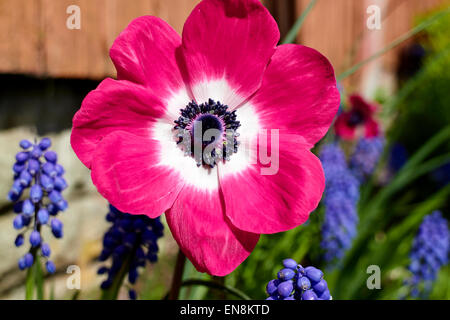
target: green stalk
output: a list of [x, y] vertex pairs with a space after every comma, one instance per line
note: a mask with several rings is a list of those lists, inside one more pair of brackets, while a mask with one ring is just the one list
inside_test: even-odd
[[103, 290], [101, 297], [101, 300], [117, 300], [118, 295], [121, 288], [126, 275], [129, 269], [131, 261], [131, 259], [133, 255], [129, 254], [125, 259], [123, 264], [119, 271], [116, 275], [112, 284], [110, 288], [106, 290]]
[[251, 298], [247, 295], [238, 289], [227, 286], [214, 281], [210, 281], [195, 279], [191, 279], [185, 281], [181, 283], [181, 286], [189, 286], [198, 285], [216, 289], [221, 290], [225, 292], [227, 292], [243, 300], [251, 300]]
[[297, 20], [294, 25], [288, 33], [282, 43], [285, 44], [291, 43], [295, 42], [298, 33], [306, 18], [314, 6], [316, 4], [317, 0], [311, 0], [307, 7], [302, 13], [300, 17]]
[[390, 50], [401, 44], [401, 43], [410, 38], [429, 27], [432, 24], [447, 14], [450, 13], [450, 9], [447, 9], [436, 14], [421, 23], [392, 42], [384, 48], [374, 54], [368, 58], [358, 63], [352, 67], [342, 73], [337, 77], [337, 82], [341, 81], [347, 77], [351, 75], [360, 69], [360, 68], [378, 58], [386, 53]]

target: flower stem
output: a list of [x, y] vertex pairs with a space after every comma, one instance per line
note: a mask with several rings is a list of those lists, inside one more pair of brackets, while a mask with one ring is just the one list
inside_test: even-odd
[[178, 299], [182, 283], [182, 279], [186, 260], [186, 258], [182, 251], [179, 248], [179, 251], [177, 257], [176, 263], [172, 280], [172, 283], [170, 291], [168, 298], [170, 300], [176, 300]]
[[384, 48], [380, 50], [368, 58], [358, 63], [352, 67], [345, 71], [337, 77], [337, 81], [341, 81], [347, 77], [351, 75], [357, 71], [362, 67], [372, 61], [378, 58], [408, 39], [427, 28], [436, 21], [446, 15], [450, 13], [450, 9], [447, 9], [436, 14], [421, 23], [398, 38], [392, 42]]
[[297, 20], [294, 25], [288, 33], [282, 43], [284, 44], [293, 43], [295, 40], [302, 25], [303, 25], [304, 21], [314, 6], [316, 4], [317, 0], [311, 0], [307, 7], [302, 13], [300, 17]]
[[117, 300], [118, 295], [121, 288], [126, 275], [129, 270], [131, 259], [133, 255], [129, 254], [125, 259], [119, 271], [115, 276], [110, 288], [106, 290], [103, 290], [101, 297], [101, 300]]

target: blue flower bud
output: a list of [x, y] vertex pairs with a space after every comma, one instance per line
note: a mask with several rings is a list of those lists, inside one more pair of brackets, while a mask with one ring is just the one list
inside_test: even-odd
[[22, 171], [20, 174], [19, 178], [20, 184], [24, 187], [28, 187], [30, 184], [32, 180], [32, 178], [31, 174], [27, 171]]
[[46, 162], [42, 167], [43, 172], [49, 176], [53, 178], [57, 176], [57, 172], [55, 168], [54, 164], [50, 163], [51, 162]]
[[35, 247], [40, 245], [41, 239], [40, 233], [36, 230], [34, 230], [30, 235], [29, 241], [30, 239], [30, 245], [31, 243], [32, 247]]
[[132, 300], [136, 300], [137, 298], [137, 294], [135, 290], [131, 289], [130, 289], [128, 293], [129, 294], [129, 298]]
[[298, 265], [296, 261], [292, 259], [284, 259], [283, 262], [284, 267], [287, 268], [294, 270], [298, 269], [297, 268], [297, 264]]
[[324, 292], [328, 289], [327, 282], [323, 279], [314, 285], [313, 286], [314, 291], [318, 294], [320, 294]]
[[22, 213], [23, 201], [19, 201], [14, 203], [13, 208], [14, 213]]
[[42, 155], [42, 150], [38, 147], [34, 147], [31, 151], [30, 153], [31, 157], [35, 159], [39, 159]]
[[31, 253], [28, 253], [24, 255], [25, 264], [26, 268], [30, 268], [33, 264], [34, 263], [34, 259]]
[[294, 296], [291, 295], [291, 296], [285, 298], [282, 300], [295, 300]]
[[18, 266], [20, 270], [25, 270], [27, 267], [26, 262], [24, 257], [21, 257], [18, 261]]
[[302, 296], [302, 300], [318, 300], [318, 296], [316, 294], [313, 290], [308, 290], [304, 292], [303, 292]]
[[49, 260], [48, 260], [45, 265], [46, 266], [46, 270], [51, 274], [55, 273], [56, 269], [56, 268], [53, 262]]
[[41, 176], [40, 174], [40, 184], [44, 189], [45, 191], [49, 192], [53, 191], [54, 185], [54, 180], [47, 175], [46, 174], [42, 174]]
[[109, 269], [107, 267], [103, 266], [104, 267], [99, 268], [97, 272], [97, 274], [101, 275], [107, 273]]
[[51, 144], [51, 139], [49, 138], [43, 138], [39, 144], [39, 148], [43, 151], [44, 151], [51, 147], [52, 143]]
[[48, 222], [49, 218], [49, 213], [47, 209], [45, 208], [41, 208], [38, 212], [37, 216], [39, 223], [44, 225], [45, 224]]
[[311, 287], [311, 283], [309, 279], [307, 277], [303, 276], [298, 279], [297, 284], [298, 288], [299, 288], [304, 291], [310, 289]]
[[18, 163], [22, 163], [26, 162], [29, 158], [29, 153], [27, 152], [20, 152], [16, 154], [16, 160]]
[[40, 202], [43, 196], [43, 192], [41, 187], [37, 184], [36, 184], [32, 186], [30, 190], [30, 198], [32, 202], [36, 204], [36, 203]]
[[50, 247], [47, 243], [43, 243], [41, 246], [41, 251], [43, 256], [48, 257], [51, 255], [51, 251]]
[[25, 164], [17, 163], [16, 162], [13, 166], [13, 172], [19, 174], [25, 169]]
[[280, 280], [282, 281], [287, 280], [292, 280], [290, 279], [294, 278], [295, 274], [294, 270], [286, 268], [280, 270], [277, 275]]
[[59, 164], [56, 164], [55, 167], [55, 171], [56, 171], [58, 176], [62, 176], [65, 172], [64, 168]]
[[324, 300], [331, 300], [331, 298], [330, 293], [328, 287], [323, 293], [319, 295], [319, 299]]
[[63, 225], [61, 221], [55, 218], [54, 217], [51, 221], [51, 228], [53, 235], [57, 238], [61, 238], [63, 235]]
[[13, 223], [13, 225], [16, 230], [20, 230], [24, 225], [23, 221], [23, 217], [22, 215], [18, 215], [14, 218]]
[[59, 210], [59, 209], [55, 204], [51, 203], [47, 206], [47, 210], [48, 210], [50, 215], [55, 216], [58, 214]]
[[59, 204], [57, 203], [63, 200], [63, 199], [60, 192], [53, 190], [54, 191], [50, 192], [49, 196], [48, 196], [50, 201], [54, 204]]
[[66, 180], [63, 178], [58, 176], [54, 178], [54, 186], [56, 190], [61, 192], [62, 191], [68, 187]]
[[287, 297], [290, 296], [293, 290], [293, 285], [292, 281], [283, 281], [285, 282], [281, 282], [278, 286], [278, 291], [279, 295], [283, 297]]
[[17, 236], [15, 240], [15, 246], [18, 247], [22, 246], [24, 242], [24, 238], [22, 234], [21, 234], [17, 235]]
[[279, 280], [275, 279], [270, 281], [269, 282], [266, 287], [266, 290], [269, 296], [271, 296], [277, 293], [278, 288]]
[[28, 163], [28, 172], [33, 176], [35, 176], [40, 169], [41, 164], [40, 164], [39, 160], [34, 159], [30, 159]]
[[323, 279], [323, 272], [320, 270], [314, 267], [307, 267], [306, 269], [305, 267], [306, 276], [314, 283], [316, 283]]
[[53, 151], [47, 151], [44, 155], [44, 157], [47, 161], [53, 163], [54, 165], [57, 161], [57, 154]]
[[23, 202], [22, 211], [26, 216], [30, 216], [34, 215], [35, 210], [35, 206], [34, 205], [30, 199], [27, 199]]
[[135, 284], [138, 277], [138, 273], [136, 268], [132, 268], [134, 269], [130, 269], [129, 272], [128, 276], [128, 280], [131, 284]]
[[29, 141], [24, 139], [25, 140], [21, 140], [19, 144], [20, 147], [25, 150], [30, 148], [32, 145], [33, 144]]

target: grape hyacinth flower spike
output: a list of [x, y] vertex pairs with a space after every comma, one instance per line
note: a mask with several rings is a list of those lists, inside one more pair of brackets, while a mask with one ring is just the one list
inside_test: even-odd
[[322, 237], [321, 246], [325, 252], [324, 259], [328, 263], [330, 268], [337, 266], [337, 262], [342, 258], [347, 250], [351, 247], [353, 240], [356, 235], [358, 222], [357, 205], [359, 198], [359, 182], [354, 176], [348, 168], [344, 152], [337, 144], [331, 144], [323, 147], [320, 154], [320, 158], [325, 172], [326, 184], [326, 188], [324, 193], [323, 204], [325, 208], [325, 215], [322, 227]]
[[50, 151], [51, 143], [50, 138], [44, 138], [38, 143], [33, 143], [27, 140], [22, 140], [19, 145], [23, 150], [16, 154], [16, 161], [13, 166], [14, 180], [11, 189], [8, 194], [8, 199], [14, 203], [13, 209], [16, 215], [13, 221], [14, 228], [20, 231], [15, 240], [15, 245], [19, 247], [23, 246], [27, 238], [30, 245], [29, 251], [19, 260], [18, 265], [21, 270], [29, 268], [35, 263], [38, 254], [46, 260], [46, 270], [50, 273], [55, 273], [55, 265], [49, 258], [51, 254], [50, 245], [44, 241], [41, 232], [43, 227], [48, 227], [56, 238], [63, 238], [63, 223], [56, 217], [59, 212], [66, 210], [68, 206], [67, 201], [63, 198], [62, 193], [68, 186], [64, 177], [65, 169], [57, 162], [57, 155], [54, 151]]
[[[165, 214], [168, 225], [181, 250], [199, 271], [223, 277], [237, 268], [250, 254], [255, 247], [261, 234], [272, 234], [290, 230], [304, 223], [319, 204], [324, 188], [324, 177], [320, 162], [310, 150], [327, 132], [338, 110], [340, 99], [333, 68], [327, 59], [314, 49], [294, 44], [279, 45], [280, 33], [275, 19], [259, 0], [204, 0], [199, 2], [187, 19], [181, 36], [163, 20], [152, 15], [136, 18], [116, 39], [110, 51], [111, 58], [117, 70], [117, 80], [106, 79], [93, 91], [88, 94], [74, 117], [71, 144], [77, 156], [91, 171], [92, 181], [102, 196], [118, 209], [131, 214], [145, 214], [152, 218]], [[265, 157], [258, 157], [257, 150], [280, 156], [272, 160], [270, 169]]]
[[375, 170], [380, 158], [383, 153], [385, 142], [384, 136], [380, 136], [369, 138], [361, 138], [356, 145], [350, 160], [350, 168], [353, 174], [357, 177], [360, 182], [364, 182]]
[[312, 266], [304, 268], [293, 259], [285, 259], [283, 262], [283, 267], [277, 274], [277, 279], [270, 280], [266, 287], [267, 294], [270, 296], [265, 300], [332, 300], [327, 283], [323, 278], [324, 275], [322, 271]]
[[[110, 204], [110, 210], [106, 217], [107, 221], [112, 224], [104, 236], [103, 241], [103, 249], [99, 258], [100, 261], [107, 261], [110, 257], [112, 261], [110, 266], [103, 266], [99, 268], [98, 274], [107, 274], [107, 279], [101, 283], [101, 287], [104, 291], [104, 298], [109, 299], [116, 299], [120, 285], [126, 275], [128, 276], [129, 292], [130, 299], [136, 299], [137, 295], [135, 289], [131, 288], [136, 283], [138, 276], [138, 269], [145, 266], [147, 261], [153, 263], [157, 261], [157, 254], [158, 250], [157, 239], [163, 236], [163, 226], [159, 218], [152, 219], [144, 215], [133, 215], [121, 212]], [[114, 282], [119, 282], [119, 285], [113, 286]]]
[[412, 297], [426, 298], [430, 293], [433, 283], [436, 279], [440, 268], [448, 263], [448, 259], [450, 236], [448, 225], [448, 221], [442, 217], [441, 211], [435, 211], [423, 219], [423, 221], [414, 240], [410, 256], [411, 261], [409, 267], [412, 277], [405, 283], [410, 285]]

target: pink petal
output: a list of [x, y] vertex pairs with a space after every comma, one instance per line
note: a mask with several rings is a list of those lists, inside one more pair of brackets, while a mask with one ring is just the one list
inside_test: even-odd
[[180, 88], [184, 86], [183, 78], [177, 63], [176, 55], [178, 49], [181, 45], [181, 37], [164, 21], [159, 18], [151, 16], [143, 16], [132, 21], [129, 25], [119, 36], [115, 41], [110, 51], [111, 58], [117, 70], [117, 75], [118, 79], [126, 79], [146, 86], [150, 88], [162, 98], [166, 97]]
[[378, 107], [374, 104], [370, 104], [359, 95], [354, 94], [349, 97], [350, 104], [353, 110], [357, 110], [358, 111], [363, 115], [365, 119], [369, 118], [376, 112], [377, 108]]
[[221, 276], [227, 275], [240, 265], [248, 256], [254, 248], [259, 238], [259, 235], [238, 230], [224, 216], [222, 200], [218, 189], [214, 191], [203, 190], [187, 185], [180, 193], [172, 208], [166, 214], [167, 221], [173, 235], [183, 252], [200, 272], [206, 272], [212, 275]]
[[122, 131], [115, 131], [103, 139], [95, 151], [92, 163], [92, 180], [101, 195], [107, 199], [111, 204], [123, 212], [134, 214], [144, 214], [152, 218], [157, 217], [171, 207], [183, 185], [179, 175], [171, 168], [159, 164], [160, 147], [158, 142], [149, 138], [144, 138]]
[[[300, 142], [302, 137], [280, 134], [279, 139], [279, 161], [274, 160], [269, 164], [262, 165], [261, 160], [261, 153], [256, 164], [248, 166], [246, 170], [235, 172], [233, 166], [233, 156], [230, 162], [219, 166], [219, 178], [225, 201], [226, 214], [237, 228], [250, 232], [266, 234], [281, 232], [294, 228], [303, 223], [308, 219], [310, 213], [315, 210], [321, 198], [325, 184], [324, 174], [319, 159], [308, 150], [305, 142]], [[268, 153], [273, 156], [276, 149], [272, 148], [272, 144], [268, 142]], [[262, 168], [267, 169], [272, 164], [273, 174], [263, 173]], [[268, 134], [266, 138], [270, 141], [272, 137]], [[261, 149], [261, 135], [259, 141], [259, 149]]]
[[301, 135], [312, 146], [326, 134], [339, 108], [340, 96], [336, 84], [333, 68], [327, 59], [314, 49], [299, 45], [282, 45], [277, 48], [265, 73], [262, 86], [249, 101], [255, 108], [262, 128], [280, 129], [280, 133], [288, 133]]
[[81, 108], [75, 115], [73, 119], [73, 127], [71, 137], [71, 145], [77, 155], [84, 164], [90, 169], [93, 153], [98, 143], [107, 135], [118, 130], [129, 132], [135, 135], [144, 137], [148, 136], [155, 119], [161, 117], [165, 111], [165, 107], [162, 101], [154, 95], [146, 88], [128, 81], [118, 81], [110, 79], [105, 79], [96, 90], [90, 92], [83, 101]]
[[[279, 32], [276, 22], [265, 7], [257, 0], [203, 0], [193, 11], [185, 23], [182, 36], [182, 51], [188, 71], [188, 77], [191, 88], [197, 101], [203, 102], [209, 98], [217, 99], [225, 97], [223, 102], [234, 108], [257, 90], [261, 83], [263, 73], [279, 39]], [[228, 94], [219, 94], [219, 97], [215, 96], [217, 90], [225, 90], [223, 83], [212, 89], [210, 83], [216, 80], [225, 80], [230, 89]]]

